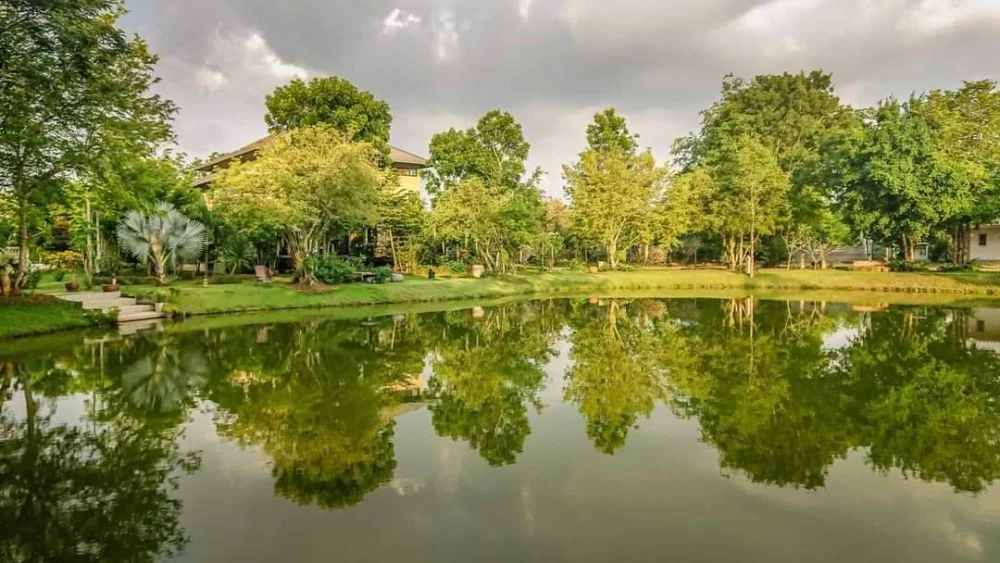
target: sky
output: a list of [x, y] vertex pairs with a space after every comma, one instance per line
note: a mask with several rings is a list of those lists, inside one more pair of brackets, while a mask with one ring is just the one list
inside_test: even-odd
[[128, 31], [139, 33], [160, 57], [158, 90], [181, 108], [175, 123], [179, 148], [193, 158], [233, 150], [266, 134], [264, 97], [276, 87], [296, 78], [342, 76], [389, 103], [394, 117], [391, 143], [425, 157], [432, 134], [452, 128], [468, 128], [485, 112], [498, 108], [511, 113], [522, 125], [532, 148], [529, 164], [548, 172], [542, 186], [550, 195], [562, 195], [561, 165], [572, 161], [583, 148], [585, 128], [595, 112], [612, 105], [627, 117], [631, 128], [660, 159], [667, 159], [674, 139], [698, 128], [699, 112], [718, 98], [722, 78], [728, 73], [749, 78], [759, 74], [821, 69], [832, 73], [842, 101], [864, 107], [890, 95], [902, 97], [932, 89], [960, 87], [963, 80], [1000, 79], [1000, 0], [281, 0], [125, 0], [130, 12], [121, 23]]

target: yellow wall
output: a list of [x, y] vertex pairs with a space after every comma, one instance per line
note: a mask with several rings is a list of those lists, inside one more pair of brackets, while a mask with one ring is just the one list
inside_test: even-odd
[[405, 170], [398, 168], [396, 170], [398, 176], [400, 188], [407, 191], [419, 192], [421, 187], [421, 180], [419, 176], [406, 175]]

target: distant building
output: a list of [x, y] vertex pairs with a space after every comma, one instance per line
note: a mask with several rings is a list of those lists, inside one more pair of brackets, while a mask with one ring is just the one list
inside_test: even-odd
[[[257, 140], [235, 151], [214, 158], [196, 167], [197, 175], [193, 183], [194, 187], [205, 188], [211, 184], [213, 172], [217, 169], [227, 167], [234, 159], [252, 160], [263, 145], [272, 138], [268, 136]], [[426, 167], [426, 160], [415, 154], [395, 147], [391, 147], [390, 157], [399, 179], [399, 184], [402, 189], [417, 192], [421, 189], [420, 171]]]
[[971, 260], [983, 261], [987, 262], [994, 261], [1000, 261], [1000, 223], [984, 225], [971, 229], [970, 237], [969, 256]]

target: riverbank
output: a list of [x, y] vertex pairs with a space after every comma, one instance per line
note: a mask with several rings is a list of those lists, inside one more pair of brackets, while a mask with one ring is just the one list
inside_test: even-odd
[[86, 328], [94, 325], [95, 321], [81, 309], [68, 302], [61, 301], [46, 295], [25, 296], [27, 297], [0, 298], [0, 339], [38, 335], [73, 329]]
[[239, 312], [488, 299], [522, 296], [545, 296], [603, 294], [626, 291], [647, 292], [662, 290], [737, 290], [776, 296], [776, 291], [807, 291], [897, 293], [961, 297], [1000, 298], [1000, 274], [976, 272], [943, 274], [931, 273], [869, 273], [834, 271], [763, 270], [753, 279], [741, 274], [715, 270], [690, 270], [648, 269], [638, 271], [591, 274], [569, 271], [517, 275], [479, 279], [457, 278], [430, 280], [409, 277], [404, 283], [376, 285], [351, 284], [320, 291], [302, 291], [288, 284], [259, 285], [251, 282], [203, 287], [199, 281], [176, 282], [168, 288], [137, 286], [126, 288], [129, 293], [138, 296], [151, 296], [158, 293], [167, 299], [164, 311], [180, 316], [200, 315]]

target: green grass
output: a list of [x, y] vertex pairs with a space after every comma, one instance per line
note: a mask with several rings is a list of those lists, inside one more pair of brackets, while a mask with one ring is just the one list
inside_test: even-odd
[[47, 296], [38, 295], [21, 298], [0, 299], [0, 339], [4, 339], [55, 332], [63, 330], [89, 327], [93, 322], [85, 315], [83, 310], [71, 303], [60, 301]]
[[[945, 299], [917, 300], [938, 302], [963, 296], [986, 297], [1000, 294], [1000, 274], [976, 272], [943, 274], [921, 273], [871, 273], [836, 271], [807, 271], [763, 270], [753, 280], [742, 274], [716, 270], [646, 269], [632, 272], [610, 272], [595, 275], [568, 271], [534, 274], [526, 274], [480, 279], [456, 278], [433, 280], [409, 277], [404, 283], [378, 285], [350, 284], [320, 292], [304, 292], [280, 282], [265, 286], [249, 283], [203, 287], [197, 282], [173, 282], [165, 310], [185, 315], [196, 315], [233, 312], [430, 302], [537, 295], [541, 296], [601, 294], [607, 296], [624, 292], [695, 293], [706, 296], [710, 293], [749, 293], [779, 298], [778, 291], [839, 293], [844, 300], [860, 292], [878, 293], [864, 298], [868, 301], [889, 302], [888, 294], [934, 295]], [[136, 295], [148, 295], [157, 289], [149, 286], [127, 287], [125, 292]]]

